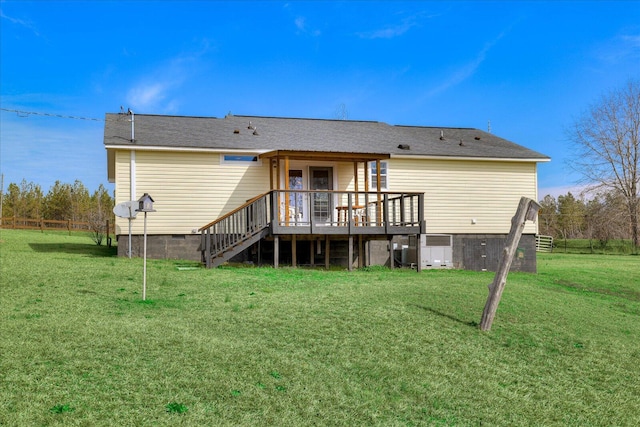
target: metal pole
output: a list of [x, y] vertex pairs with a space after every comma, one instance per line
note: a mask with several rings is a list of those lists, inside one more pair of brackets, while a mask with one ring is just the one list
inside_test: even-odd
[[147, 212], [145, 212], [144, 225], [144, 233], [143, 256], [143, 283], [142, 298], [144, 302], [146, 299], [146, 272], [147, 250]]
[[132, 243], [132, 221], [131, 214], [128, 219], [129, 226], [128, 241], [128, 258], [131, 259], [132, 255], [132, 251], [131, 247]]

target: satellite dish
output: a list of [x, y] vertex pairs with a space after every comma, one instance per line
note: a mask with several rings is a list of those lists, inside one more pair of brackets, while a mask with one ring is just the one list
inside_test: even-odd
[[137, 201], [127, 201], [116, 205], [113, 209], [113, 213], [117, 216], [123, 218], [133, 219], [136, 217], [137, 213], [135, 209], [137, 205]]

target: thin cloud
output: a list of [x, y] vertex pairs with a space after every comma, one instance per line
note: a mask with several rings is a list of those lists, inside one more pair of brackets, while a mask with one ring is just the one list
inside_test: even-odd
[[148, 83], [144, 82], [130, 89], [127, 96], [127, 101], [137, 110], [149, 110], [161, 103], [166, 98], [167, 86], [165, 83], [155, 82], [157, 83]]
[[148, 73], [127, 91], [126, 99], [130, 107], [136, 112], [153, 112], [169, 114], [178, 112], [180, 90], [191, 75], [199, 69], [199, 62], [201, 57], [211, 50], [209, 43], [204, 41], [199, 51], [184, 53], [158, 66], [155, 71]]
[[3, 10], [1, 8], [0, 11], [0, 18], [5, 19], [14, 24], [19, 25], [31, 31], [37, 36], [39, 37], [40, 33], [32, 22], [17, 18], [11, 17], [5, 14]]
[[294, 24], [299, 33], [309, 34], [313, 36], [318, 36], [322, 33], [318, 30], [314, 30], [310, 29], [305, 18], [301, 16], [299, 16], [294, 19]]
[[364, 32], [358, 33], [358, 36], [365, 39], [389, 39], [397, 37], [402, 35], [409, 31], [413, 27], [417, 25], [414, 18], [406, 18], [399, 24], [381, 29], [368, 32]]
[[355, 33], [361, 38], [366, 39], [389, 39], [401, 36], [403, 35], [413, 28], [419, 25], [421, 19], [427, 19], [439, 16], [439, 14], [430, 14], [420, 13], [402, 19], [401, 22], [391, 25], [385, 26], [384, 28], [371, 31]]
[[480, 66], [485, 60], [490, 50], [503, 38], [507, 31], [503, 31], [493, 40], [485, 44], [485, 45], [473, 60], [462, 66], [451, 74], [445, 81], [427, 93], [427, 98], [443, 92], [463, 82], [473, 76]]
[[618, 36], [602, 45], [597, 51], [597, 55], [599, 59], [608, 63], [617, 63], [626, 60], [640, 57], [640, 34], [622, 34]]

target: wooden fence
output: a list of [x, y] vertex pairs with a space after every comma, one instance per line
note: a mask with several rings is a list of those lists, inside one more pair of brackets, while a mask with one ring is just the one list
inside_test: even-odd
[[536, 238], [536, 251], [539, 252], [552, 252], [553, 248], [553, 237], [549, 236], [537, 235]]
[[[70, 235], [73, 232], [89, 232], [93, 231], [90, 223], [81, 221], [63, 220], [36, 219], [12, 217], [2, 217], [0, 220], [0, 228], [9, 229], [38, 230], [44, 231], [47, 230], [67, 231]], [[106, 220], [105, 227], [105, 235], [109, 237], [110, 229], [110, 225], [109, 220]]]

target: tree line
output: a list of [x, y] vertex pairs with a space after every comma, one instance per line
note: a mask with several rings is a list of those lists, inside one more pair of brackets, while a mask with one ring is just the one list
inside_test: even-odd
[[539, 229], [539, 234], [552, 236], [556, 239], [588, 239], [604, 248], [610, 241], [618, 239], [632, 239], [632, 222], [624, 195], [614, 191], [598, 193], [587, 199], [583, 195], [576, 197], [570, 192], [557, 198], [547, 194], [540, 202], [541, 207], [538, 213]]
[[19, 218], [72, 221], [88, 223], [93, 237], [97, 244], [101, 244], [106, 232], [106, 221], [113, 223], [114, 217], [113, 212], [114, 200], [102, 183], [92, 194], [79, 179], [71, 184], [58, 181], [45, 194], [40, 185], [23, 179], [19, 184], [11, 183], [7, 186], [7, 191], [2, 194], [2, 218]]

